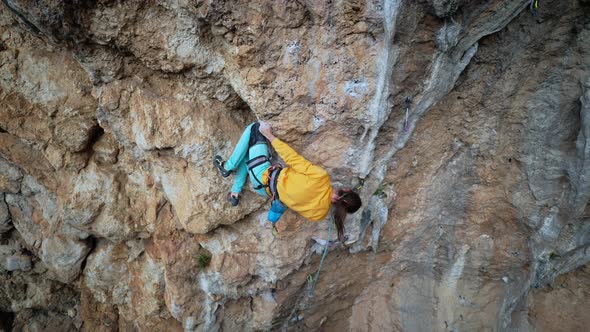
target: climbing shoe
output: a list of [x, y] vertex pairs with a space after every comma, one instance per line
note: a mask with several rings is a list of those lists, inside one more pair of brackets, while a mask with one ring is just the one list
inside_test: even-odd
[[224, 162], [220, 155], [216, 155], [214, 159], [214, 164], [219, 171], [222, 177], [228, 177], [231, 173], [232, 172], [227, 170], [223, 167], [224, 163]]
[[230, 202], [232, 206], [237, 206], [239, 202], [239, 195], [237, 196], [233, 196], [231, 192], [229, 192], [227, 198], [229, 202]]

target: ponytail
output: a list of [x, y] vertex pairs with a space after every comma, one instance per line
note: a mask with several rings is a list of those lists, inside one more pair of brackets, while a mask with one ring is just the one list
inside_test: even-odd
[[340, 242], [344, 242], [344, 221], [346, 217], [347, 211], [346, 213], [346, 208], [342, 203], [338, 201], [338, 202], [334, 203], [334, 208], [333, 215], [338, 235], [338, 239]]
[[355, 192], [350, 189], [343, 189], [338, 191], [338, 199], [334, 202], [334, 206], [333, 215], [335, 224], [337, 229], [339, 241], [344, 242], [344, 223], [347, 213], [354, 213], [362, 206], [362, 202], [359, 195]]

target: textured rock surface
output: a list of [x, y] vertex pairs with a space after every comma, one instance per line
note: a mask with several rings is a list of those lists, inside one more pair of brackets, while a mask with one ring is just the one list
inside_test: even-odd
[[[126, 330], [167, 331], [254, 330], [403, 331], [496, 330], [577, 331], [587, 326], [590, 229], [590, 2], [583, 0], [545, 1], [533, 16], [526, 0], [460, 1], [456, 0], [400, 1], [112, 1], [4, 0], [0, 10], [0, 291], [0, 316], [16, 330]], [[289, 211], [278, 225], [280, 237], [274, 238], [265, 219], [269, 203], [246, 189], [238, 207], [232, 208], [224, 198], [233, 178], [220, 179], [210, 161], [214, 154], [229, 155], [244, 126], [257, 119], [269, 120], [279, 135], [311, 161], [325, 166], [335, 184], [359, 187], [365, 206], [346, 222], [352, 246], [331, 248], [312, 299], [307, 297], [307, 275], [316, 271], [329, 222], [312, 223]], [[403, 100], [411, 97], [406, 127]]]
[[[533, 291], [529, 300], [528, 323], [531, 324], [530, 329], [546, 331], [571, 331], [584, 330], [589, 323], [589, 317], [583, 313], [590, 305], [589, 300], [590, 296], [588, 286], [590, 275], [588, 265], [563, 275], [556, 278], [549, 284], [542, 288]], [[559, 307], [561, 310], [554, 310]]]

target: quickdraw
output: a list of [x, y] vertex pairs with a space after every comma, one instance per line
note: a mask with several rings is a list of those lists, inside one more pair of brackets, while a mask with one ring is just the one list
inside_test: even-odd
[[411, 104], [411, 101], [409, 97], [405, 97], [403, 104], [403, 108], [405, 109], [405, 116], [403, 128], [404, 132], [407, 132], [409, 129], [409, 108]]
[[539, 0], [531, 0], [530, 3], [529, 7], [532, 14], [534, 17], [537, 13], [537, 12], [539, 9], [540, 3], [539, 5]]

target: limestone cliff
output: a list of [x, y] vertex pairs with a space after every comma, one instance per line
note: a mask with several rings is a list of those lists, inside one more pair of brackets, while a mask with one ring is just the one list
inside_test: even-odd
[[[579, 331], [589, 326], [590, 196], [590, 2], [586, 0], [547, 0], [535, 11], [528, 0], [461, 1], [457, 0], [343, 0], [166, 1], [4, 0], [0, 10], [0, 316], [4, 330], [171, 331], [311, 330], [340, 331]], [[312, 223], [289, 211], [278, 224], [279, 236], [274, 238], [265, 217], [270, 203], [247, 189], [237, 208], [225, 200], [233, 178], [219, 178], [210, 160], [216, 153], [228, 157], [244, 126], [258, 119], [269, 121], [277, 134], [309, 160], [328, 169], [334, 184], [359, 188], [365, 206], [345, 224], [351, 245], [331, 246], [313, 297], [307, 297], [307, 275], [317, 270], [329, 222]]]

